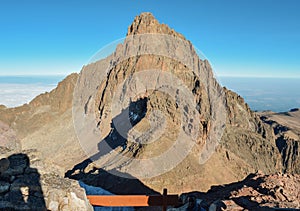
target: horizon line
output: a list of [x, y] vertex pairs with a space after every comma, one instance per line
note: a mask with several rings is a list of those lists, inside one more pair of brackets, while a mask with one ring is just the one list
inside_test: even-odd
[[[227, 74], [216, 74], [214, 71], [214, 76], [217, 78], [222, 78], [220, 77], [226, 78], [224, 77], [241, 78], [277, 78], [296, 79], [300, 79], [300, 75], [294, 76], [280, 76], [262, 75], [239, 75], [231, 74], [233, 75]], [[77, 72], [73, 72], [71, 73], [66, 73], [50, 74], [52, 73], [46, 74], [30, 74], [32, 73], [26, 74], [0, 74], [0, 77], [44, 77], [51, 76], [49, 77], [59, 76], [63, 76], [65, 77], [74, 73], [81, 74]]]
[[71, 72], [73, 73], [67, 73], [51, 74], [52, 73], [48, 74], [0, 74], [0, 77], [29, 77], [34, 76], [32, 77], [37, 76], [46, 76], [44, 77], [49, 76], [67, 76], [72, 74], [75, 73], [80, 74], [76, 72]]
[[266, 78], [283, 79], [300, 79], [300, 76], [296, 75], [298, 76], [279, 76], [263, 75], [233, 75], [235, 74], [231, 75], [225, 75], [221, 74], [219, 75], [215, 74], [216, 78], [219, 78], [223, 77], [223, 78], [227, 77], [230, 78], [228, 77], [235, 78], [263, 78], [261, 79]]

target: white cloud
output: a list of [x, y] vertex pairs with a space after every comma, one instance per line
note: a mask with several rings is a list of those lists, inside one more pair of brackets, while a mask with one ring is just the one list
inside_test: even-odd
[[0, 104], [2, 104], [6, 106], [7, 107], [14, 107], [22, 105], [29, 102], [38, 95], [47, 91], [49, 92], [57, 86], [54, 84], [50, 85], [36, 84], [0, 84]]

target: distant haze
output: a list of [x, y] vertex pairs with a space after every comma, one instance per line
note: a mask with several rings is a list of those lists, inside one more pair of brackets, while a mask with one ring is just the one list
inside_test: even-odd
[[300, 94], [299, 90], [300, 86], [300, 78], [294, 78], [296, 79], [288, 78], [252, 78], [230, 77], [220, 77], [219, 79], [222, 85], [236, 92], [243, 97], [248, 104], [252, 110], [256, 110], [260, 111], [267, 110], [271, 110], [277, 112], [281, 112], [290, 110], [292, 108], [300, 108]]
[[[267, 110], [271, 110], [277, 112], [289, 111], [292, 108], [300, 107], [300, 94], [299, 90], [300, 84], [300, 79], [260, 78], [220, 77], [219, 82], [224, 86], [236, 92], [244, 98], [252, 110], [256, 110], [260, 111]], [[49, 92], [56, 87], [58, 82], [64, 78], [64, 76], [25, 76], [21, 77], [9, 76], [0, 76], [0, 104], [4, 104], [8, 107], [13, 107], [23, 105], [24, 103], [28, 103], [36, 96], [47, 91]]]
[[40, 94], [48, 91], [48, 92], [55, 88], [60, 80], [64, 79], [64, 76], [0, 76], [0, 103], [8, 107], [14, 107], [22, 105], [31, 101], [35, 97]]

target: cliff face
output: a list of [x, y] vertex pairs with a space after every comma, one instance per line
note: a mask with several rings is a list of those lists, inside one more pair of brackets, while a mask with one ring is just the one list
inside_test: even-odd
[[[104, 59], [83, 67], [81, 75], [72, 74], [59, 84], [55, 90], [39, 96], [27, 105], [15, 108], [0, 108], [0, 119], [12, 129], [21, 143], [23, 150], [37, 148], [41, 153], [41, 158], [51, 165], [57, 166], [60, 175], [85, 159], [87, 155], [96, 162], [77, 174], [85, 177], [82, 173], [100, 169], [122, 175], [126, 173], [138, 178], [147, 186], [159, 192], [166, 187], [172, 192], [180, 192], [194, 190], [208, 190], [212, 184], [221, 184], [240, 180], [250, 173], [259, 169], [269, 173], [282, 169], [280, 154], [276, 145], [273, 130], [251, 111], [240, 96], [220, 86], [214, 78], [212, 69], [208, 61], [199, 58], [191, 43], [178, 33], [164, 24], [160, 24], [150, 13], [143, 13], [129, 26], [126, 41], [118, 46], [113, 54]], [[162, 160], [155, 157], [164, 156]], [[97, 180], [101, 182], [101, 174]]]
[[271, 126], [274, 131], [275, 135], [276, 143], [278, 149], [281, 154], [281, 158], [283, 166], [282, 167], [282, 172], [287, 173], [295, 173], [300, 174], [300, 145], [299, 147], [300, 139], [300, 113], [299, 109], [293, 109], [289, 112], [281, 113], [276, 113], [264, 112], [260, 114], [263, 121]]
[[247, 104], [244, 101], [244, 99], [231, 91], [226, 89], [226, 100], [228, 120], [226, 126], [226, 130], [223, 136], [223, 140], [222, 144], [228, 151], [233, 153], [245, 161], [250, 163], [253, 168], [257, 170], [259, 169], [267, 173], [271, 173], [275, 171], [280, 169], [282, 165], [280, 161], [280, 157], [275, 142], [275, 137], [273, 132], [270, 126], [263, 123], [260, 119], [258, 115], [251, 111]]
[[[251, 172], [260, 169], [267, 173], [275, 172], [281, 168], [280, 154], [276, 146], [272, 129], [261, 121], [259, 117], [249, 109], [242, 97], [220, 86], [214, 78], [212, 69], [208, 61], [199, 58], [191, 43], [178, 33], [164, 24], [160, 24], [150, 13], [144, 13], [134, 19], [133, 23], [129, 27], [125, 41], [117, 47], [113, 54], [104, 59], [88, 65], [84, 67], [81, 73], [75, 95], [77, 100], [78, 112], [92, 118], [88, 120], [80, 117], [77, 122], [87, 122], [88, 128], [92, 131], [99, 131], [94, 143], [83, 144], [85, 151], [90, 152], [90, 157], [95, 160], [96, 166], [109, 171], [129, 174], [140, 179], [146, 185], [158, 191], [165, 187], [174, 192], [188, 191], [193, 189], [206, 190], [212, 184], [217, 184], [235, 181], [241, 179]], [[82, 123], [79, 137], [94, 137], [91, 133], [84, 131]], [[173, 152], [164, 157], [166, 151]], [[156, 156], [163, 159], [151, 159]]]

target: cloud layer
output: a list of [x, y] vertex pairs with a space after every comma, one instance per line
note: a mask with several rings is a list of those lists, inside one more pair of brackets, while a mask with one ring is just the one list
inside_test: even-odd
[[20, 106], [26, 103], [28, 103], [38, 95], [45, 92], [49, 92], [50, 91], [56, 87], [56, 84], [12, 84], [0, 83], [0, 104], [4, 105], [7, 107], [15, 107]]

